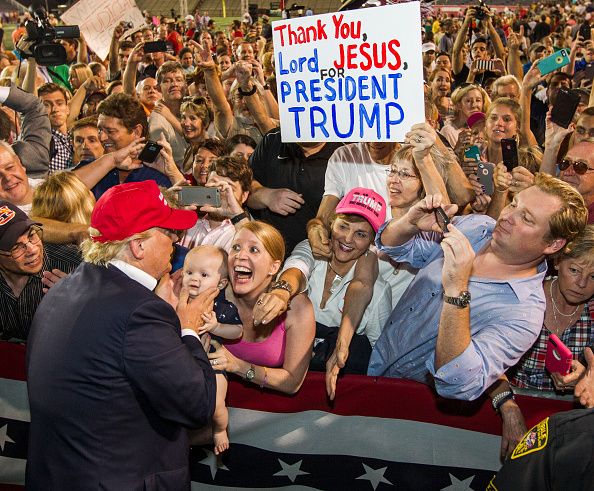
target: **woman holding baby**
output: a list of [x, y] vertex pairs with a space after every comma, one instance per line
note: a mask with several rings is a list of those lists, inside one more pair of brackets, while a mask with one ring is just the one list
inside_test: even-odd
[[235, 374], [256, 385], [291, 394], [297, 392], [304, 380], [311, 357], [315, 328], [313, 307], [307, 296], [302, 294], [293, 298], [290, 309], [272, 321], [255, 325], [254, 312], [260, 297], [265, 292], [289, 288], [284, 282], [274, 281], [285, 255], [284, 241], [277, 229], [262, 222], [254, 221], [245, 223], [235, 235], [229, 252], [228, 267], [230, 285], [226, 292], [227, 299], [236, 305], [243, 327], [243, 335], [240, 340], [230, 341], [223, 346], [213, 340], [216, 351], [208, 355], [213, 369]]

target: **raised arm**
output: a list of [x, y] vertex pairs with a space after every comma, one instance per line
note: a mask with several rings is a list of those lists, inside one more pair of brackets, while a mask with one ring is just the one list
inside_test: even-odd
[[551, 121], [550, 113], [546, 115], [545, 132], [545, 142], [542, 162], [539, 171], [546, 173], [556, 177], [556, 169], [558, 162], [558, 154], [563, 142], [567, 136], [572, 133], [572, 124], [568, 128], [564, 128]]
[[251, 77], [252, 65], [246, 62], [241, 61], [236, 63], [236, 69], [235, 71], [240, 90], [239, 92], [246, 104], [253, 118], [261, 133], [265, 134], [277, 126], [276, 122], [270, 118], [262, 102], [255, 83]]
[[135, 91], [136, 83], [137, 70], [139, 63], [144, 59], [144, 41], [135, 46], [130, 55], [125, 69], [123, 75], [123, 88], [124, 92], [132, 96], [136, 96], [136, 89]]
[[225, 96], [224, 90], [221, 81], [218, 76], [215, 63], [210, 52], [194, 41], [188, 42], [196, 49], [200, 56], [201, 60], [198, 65], [204, 72], [206, 87], [212, 102], [214, 110], [215, 122], [215, 126], [218, 132], [222, 135], [227, 135], [233, 124], [234, 120], [233, 112], [230, 105]]
[[452, 50], [452, 71], [456, 75], [462, 71], [464, 64], [462, 53], [462, 50], [467, 38], [469, 28], [472, 21], [476, 15], [476, 11], [474, 7], [468, 7], [465, 16], [464, 20], [455, 40]]
[[36, 96], [37, 96], [37, 89], [36, 85], [37, 73], [37, 64], [33, 56], [27, 59], [27, 66], [24, 81], [23, 79], [22, 89], [27, 92]]
[[67, 244], [80, 244], [81, 242], [89, 237], [88, 230], [89, 224], [67, 223], [40, 217], [31, 217], [32, 220], [42, 223], [43, 227], [43, 240], [50, 243]]
[[118, 52], [119, 42], [124, 32], [124, 28], [120, 22], [114, 29], [111, 40], [109, 52], [108, 75], [108, 80], [113, 80], [114, 75], [120, 70], [120, 66]]
[[104, 87], [104, 81], [98, 76], [92, 76], [82, 84], [68, 103], [70, 113], [67, 119], [67, 124], [68, 128], [71, 128], [78, 118], [85, 100], [88, 94], [98, 90], [102, 90]]
[[[427, 195], [426, 197], [415, 204], [409, 209], [405, 215], [398, 219], [393, 219], [378, 233], [382, 246], [389, 247], [399, 246], [407, 242], [420, 232], [425, 231], [433, 231], [441, 233], [442, 231], [437, 223], [435, 216], [435, 209], [441, 206], [449, 217], [453, 216], [458, 209], [456, 205], [451, 205], [444, 204], [443, 199], [441, 195]], [[378, 242], [378, 238], [376, 238], [376, 243]]]
[[505, 60], [506, 53], [502, 41], [493, 24], [492, 19], [493, 14], [490, 10], [486, 19], [488, 32], [496, 57], [502, 60]]
[[136, 159], [144, 144], [144, 139], [142, 138], [133, 142], [124, 148], [104, 155], [92, 162], [86, 165], [77, 167], [73, 171], [89, 189], [94, 188], [100, 180], [104, 178], [109, 172], [115, 169], [127, 170], [131, 170], [142, 167], [142, 163]]
[[81, 34], [80, 38], [76, 41], [78, 41], [77, 56], [77, 62], [80, 63], [88, 63], [88, 51], [86, 42], [82, 34]]
[[413, 146], [413, 158], [420, 175], [422, 183], [425, 193], [431, 195], [440, 194], [444, 204], [450, 204], [450, 201], [444, 180], [436, 168], [430, 153], [433, 148], [438, 137], [436, 133], [432, 127], [426, 123], [420, 123], [412, 126], [411, 130], [405, 136], [405, 141]]
[[51, 137], [51, 128], [45, 107], [39, 98], [12, 85], [4, 104], [8, 107], [20, 113], [22, 117], [20, 138], [12, 147], [29, 173], [34, 174], [47, 173], [49, 165], [49, 152]]
[[521, 61], [521, 50], [520, 52], [521, 39], [523, 36], [523, 26], [520, 26], [521, 31], [520, 34], [510, 33], [508, 40], [508, 46], [509, 52], [507, 60], [507, 69], [508, 73], [514, 75], [518, 80], [522, 80], [524, 75], [523, 72], [523, 67]]

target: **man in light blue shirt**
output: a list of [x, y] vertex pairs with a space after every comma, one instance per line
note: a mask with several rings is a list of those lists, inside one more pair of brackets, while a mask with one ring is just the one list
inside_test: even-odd
[[[487, 216], [475, 215], [453, 218], [447, 232], [442, 233], [434, 211], [442, 205], [442, 196], [436, 195], [428, 196], [412, 207], [403, 218], [385, 223], [379, 230], [376, 240], [378, 248], [397, 261], [407, 262], [420, 270], [395, 308], [373, 350], [368, 375], [408, 378], [435, 385], [437, 392], [444, 397], [472, 400], [477, 398], [487, 389], [531, 347], [541, 329], [545, 308], [545, 297], [541, 285], [546, 271], [546, 257], [559, 251], [586, 226], [587, 210], [581, 197], [570, 187], [550, 176], [538, 175], [533, 186], [517, 194], [509, 206], [503, 210], [497, 222]], [[443, 209], [450, 217], [456, 212], [456, 205], [444, 205]]]

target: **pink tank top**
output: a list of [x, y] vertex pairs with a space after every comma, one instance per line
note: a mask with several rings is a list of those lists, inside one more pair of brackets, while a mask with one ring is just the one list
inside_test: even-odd
[[236, 342], [226, 342], [225, 346], [232, 354], [238, 358], [253, 364], [268, 367], [279, 367], [283, 365], [284, 361], [286, 335], [285, 322], [285, 315], [281, 315], [278, 319], [276, 324], [269, 337], [260, 342], [249, 342], [242, 339]]

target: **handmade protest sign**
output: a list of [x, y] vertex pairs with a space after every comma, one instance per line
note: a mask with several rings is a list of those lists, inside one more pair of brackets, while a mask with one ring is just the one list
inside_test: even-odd
[[412, 125], [424, 121], [424, 97], [421, 43], [421, 22], [419, 1], [401, 4], [357, 10], [273, 22], [273, 37], [282, 140], [286, 142], [347, 141], [402, 141]]
[[61, 18], [65, 24], [78, 25], [89, 47], [103, 60], [107, 58], [114, 28], [121, 21], [131, 22], [136, 26], [144, 25], [144, 18], [134, 0], [80, 0], [72, 7], [62, 14]]

